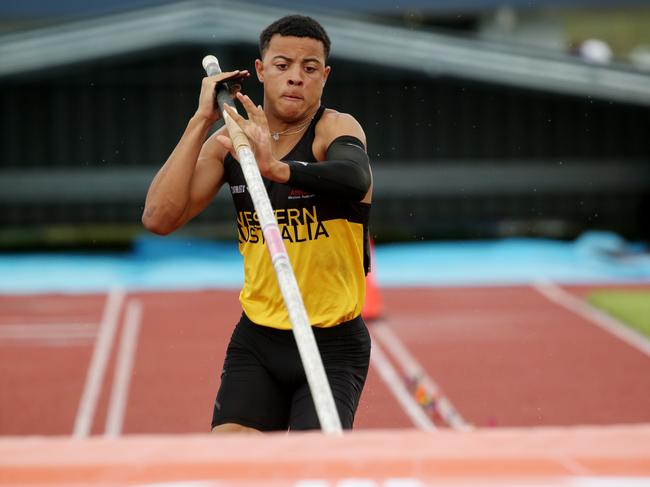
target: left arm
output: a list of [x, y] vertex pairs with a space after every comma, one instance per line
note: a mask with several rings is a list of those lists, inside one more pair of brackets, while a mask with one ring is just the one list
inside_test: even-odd
[[298, 161], [288, 161], [290, 171], [288, 183], [294, 186], [311, 191], [319, 192], [357, 201], [361, 201], [369, 191], [371, 183], [371, 177], [369, 159], [361, 140], [351, 135], [343, 135], [334, 139], [327, 148], [326, 159], [315, 164]]
[[370, 202], [372, 179], [369, 161], [365, 148], [366, 140], [365, 134], [359, 123], [350, 115], [336, 112], [326, 114], [319, 123], [316, 136], [317, 142], [324, 149], [325, 159], [316, 163], [307, 163], [299, 161], [280, 161], [272, 157], [270, 147], [268, 125], [262, 109], [252, 103], [248, 97], [237, 94], [249, 114], [248, 122], [228, 107], [226, 108], [235, 121], [239, 124], [253, 143], [261, 175], [268, 179], [282, 183], [288, 183], [299, 188], [355, 201]]
[[315, 164], [296, 161], [288, 162], [290, 172], [288, 182], [293, 185], [304, 189], [356, 201], [369, 201], [372, 178], [368, 156], [366, 152], [366, 137], [360, 125], [351, 115], [328, 110], [323, 116], [317, 127], [315, 146], [315, 155], [325, 158]]

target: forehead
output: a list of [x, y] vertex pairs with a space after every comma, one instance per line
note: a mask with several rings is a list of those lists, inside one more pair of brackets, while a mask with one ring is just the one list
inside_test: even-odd
[[263, 58], [270, 58], [280, 55], [295, 60], [299, 60], [308, 57], [317, 57], [324, 65], [325, 59], [325, 51], [323, 43], [321, 41], [307, 37], [283, 36], [279, 34], [274, 34], [271, 39], [267, 50]]

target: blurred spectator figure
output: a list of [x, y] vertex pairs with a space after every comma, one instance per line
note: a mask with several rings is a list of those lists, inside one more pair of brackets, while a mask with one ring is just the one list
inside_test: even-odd
[[587, 62], [597, 64], [607, 64], [611, 62], [613, 55], [612, 49], [610, 47], [605, 41], [598, 39], [587, 39], [572, 46], [570, 52]]

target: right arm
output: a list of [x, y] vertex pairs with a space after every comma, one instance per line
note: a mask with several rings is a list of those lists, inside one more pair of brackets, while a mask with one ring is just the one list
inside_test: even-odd
[[223, 162], [227, 150], [215, 136], [224, 132], [224, 127], [206, 141], [207, 135], [211, 127], [220, 117], [214, 106], [214, 91], [216, 83], [233, 76], [232, 71], [203, 79], [197, 112], [190, 120], [180, 140], [168, 159], [156, 175], [149, 188], [142, 217], [142, 223], [151, 232], [163, 235], [173, 232], [202, 211], [212, 200], [223, 183], [224, 171]]

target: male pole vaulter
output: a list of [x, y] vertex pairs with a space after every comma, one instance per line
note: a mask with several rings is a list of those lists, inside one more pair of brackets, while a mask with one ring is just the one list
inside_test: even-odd
[[[264, 87], [264, 105], [255, 105], [248, 96], [238, 93], [237, 98], [247, 111], [247, 120], [225, 107], [250, 140], [299, 285], [343, 427], [350, 430], [368, 371], [371, 338], [360, 315], [365, 297], [365, 276], [369, 268], [368, 227], [372, 180], [363, 129], [352, 116], [321, 106], [321, 96], [331, 69], [327, 62], [331, 43], [322, 25], [309, 17], [294, 15], [278, 19], [260, 34], [260, 58], [255, 61], [256, 75]], [[213, 413], [213, 432], [239, 432], [318, 429], [319, 422], [286, 311], [245, 181], [225, 126], [206, 140], [209, 129], [220, 117], [213, 104], [216, 84], [249, 73], [235, 70], [204, 78], [198, 108], [173, 152], [150, 184], [142, 222], [152, 232], [164, 235], [174, 231], [206, 208], [224, 182], [228, 182], [237, 213], [239, 246], [244, 259], [244, 285], [240, 295], [243, 312], [229, 342]]]

